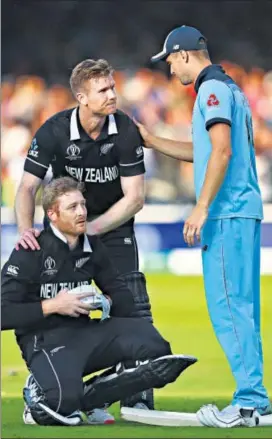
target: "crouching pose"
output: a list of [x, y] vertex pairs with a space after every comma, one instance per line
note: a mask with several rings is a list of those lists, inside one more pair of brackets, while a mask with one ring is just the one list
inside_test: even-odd
[[[165, 341], [150, 321], [143, 319], [141, 326], [133, 315], [135, 311], [132, 293], [124, 276], [120, 276], [108, 257], [104, 246], [97, 237], [86, 235], [86, 209], [81, 184], [68, 177], [60, 177], [47, 185], [43, 194], [43, 207], [51, 225], [38, 238], [40, 250], [35, 252], [21, 248], [13, 251], [2, 271], [2, 330], [14, 329], [23, 358], [31, 374], [24, 389], [24, 400], [33, 420], [40, 425], [77, 425], [82, 422], [81, 412], [85, 412], [91, 424], [93, 410], [107, 406], [132, 394], [152, 388], [160, 388], [173, 381], [189, 366], [197, 361], [195, 357], [172, 354], [169, 343]], [[75, 288], [90, 285], [93, 280], [102, 293], [94, 292], [90, 300], [90, 293], [70, 294]], [[132, 285], [140, 291], [145, 289], [144, 274], [136, 272]], [[102, 319], [90, 319], [90, 310], [102, 309]], [[85, 376], [106, 369], [106, 371], [83, 382]]]

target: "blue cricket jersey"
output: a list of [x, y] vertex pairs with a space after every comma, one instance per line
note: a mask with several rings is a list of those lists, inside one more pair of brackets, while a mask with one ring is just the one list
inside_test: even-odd
[[212, 149], [211, 142], [208, 131], [213, 124], [221, 122], [228, 124], [231, 128], [231, 143], [232, 153], [225, 178], [219, 191], [210, 206], [208, 218], [212, 219], [238, 217], [262, 219], [263, 215], [262, 201], [257, 176], [254, 147], [251, 111], [247, 99], [241, 90], [231, 78], [227, 76], [221, 66], [212, 65], [207, 67], [201, 72], [196, 81], [195, 86], [197, 97], [194, 105], [192, 127], [193, 131], [194, 175], [196, 195], [198, 200], [205, 177], [208, 162]]

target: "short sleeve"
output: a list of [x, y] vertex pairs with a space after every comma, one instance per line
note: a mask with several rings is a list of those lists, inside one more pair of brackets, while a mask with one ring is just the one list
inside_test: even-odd
[[55, 149], [56, 141], [55, 135], [53, 134], [52, 125], [51, 121], [46, 121], [38, 130], [35, 135], [29, 148], [25, 162], [24, 166], [24, 170], [38, 177], [39, 178], [43, 179], [46, 173], [53, 158]]
[[142, 174], [145, 172], [144, 159], [144, 150], [142, 144], [142, 140], [139, 132], [137, 127], [132, 120], [129, 119], [126, 125], [122, 129], [120, 138], [118, 139], [119, 155], [119, 159], [120, 175], [124, 177], [129, 176], [133, 176]]
[[223, 82], [216, 80], [209, 80], [202, 84], [199, 90], [199, 103], [201, 111], [205, 119], [205, 126], [208, 131], [211, 127], [211, 126], [217, 123], [225, 123], [231, 126], [232, 117], [232, 113], [233, 97], [232, 92], [228, 86]]

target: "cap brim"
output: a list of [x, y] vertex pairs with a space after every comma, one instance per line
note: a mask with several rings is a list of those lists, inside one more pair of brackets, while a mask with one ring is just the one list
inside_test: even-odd
[[169, 54], [164, 50], [155, 55], [151, 57], [151, 62], [154, 63], [159, 62], [157, 61], [165, 60], [166, 58]]

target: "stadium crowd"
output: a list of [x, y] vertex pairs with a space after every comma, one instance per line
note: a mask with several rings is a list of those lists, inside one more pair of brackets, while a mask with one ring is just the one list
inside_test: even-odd
[[[13, 207], [15, 193], [22, 173], [24, 159], [34, 133], [44, 121], [58, 111], [74, 106], [75, 102], [69, 88], [60, 83], [48, 84], [43, 78], [36, 76], [22, 76], [14, 77], [12, 75], [3, 77], [2, 88], [2, 109], [1, 114], [2, 136], [2, 206]], [[158, 135], [186, 141], [191, 139], [191, 118], [195, 95], [194, 87], [184, 87], [174, 78], [170, 78], [162, 72], [144, 68], [136, 71], [115, 71], [115, 77], [119, 108], [141, 121]], [[272, 71], [267, 72], [257, 67], [247, 71], [240, 66], [226, 61], [220, 63], [245, 92], [252, 108], [258, 173], [260, 185], [264, 202], [272, 202]], [[191, 163], [181, 163], [146, 148], [145, 152], [147, 203], [174, 203], [194, 201], [193, 171]]]

